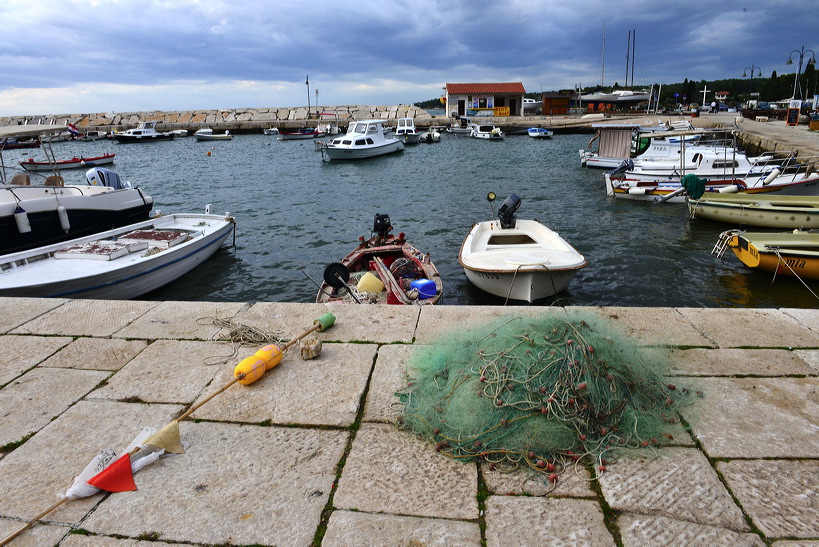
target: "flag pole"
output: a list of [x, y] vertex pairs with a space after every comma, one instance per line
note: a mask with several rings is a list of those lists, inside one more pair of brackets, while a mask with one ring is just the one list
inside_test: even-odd
[[[148, 445], [163, 448], [169, 452], [180, 452], [184, 450], [173, 450], [174, 441], [181, 449], [181, 444], [178, 440], [178, 422], [186, 418], [206, 403], [238, 382], [248, 385], [259, 379], [265, 371], [273, 368], [280, 363], [285, 352], [303, 338], [315, 331], [322, 331], [332, 326], [335, 321], [335, 316], [329, 312], [314, 320], [313, 326], [288, 342], [280, 349], [274, 345], [265, 346], [252, 356], [239, 363], [234, 370], [234, 378], [218, 390], [199, 403], [192, 406], [189, 410], [156, 433], [125, 454], [130, 457], [140, 451], [143, 445]], [[32, 519], [11, 535], [0, 541], [0, 547], [4, 546], [30, 528], [37, 522], [66, 502], [70, 497], [66, 496]], [[164, 437], [163, 433], [170, 430], [176, 436], [176, 440]], [[156, 438], [161, 438], [163, 442], [155, 444], [150, 442]], [[171, 450], [164, 446], [171, 443]]]

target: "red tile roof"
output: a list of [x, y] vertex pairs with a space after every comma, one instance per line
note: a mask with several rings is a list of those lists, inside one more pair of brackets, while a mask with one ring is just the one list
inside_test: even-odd
[[448, 94], [505, 94], [518, 93], [523, 94], [525, 91], [523, 84], [519, 82], [514, 82], [510, 83], [446, 83], [446, 90]]

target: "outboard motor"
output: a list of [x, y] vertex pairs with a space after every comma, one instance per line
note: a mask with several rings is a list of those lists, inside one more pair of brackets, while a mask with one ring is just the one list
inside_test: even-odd
[[373, 228], [373, 232], [375, 233], [382, 239], [386, 238], [389, 233], [393, 228], [391, 225], [389, 216], [386, 214], [376, 214], [374, 220]]
[[628, 160], [623, 160], [619, 166], [612, 170], [608, 172], [609, 177], [614, 177], [620, 174], [634, 169], [634, 162], [630, 159], [626, 159]]
[[127, 188], [131, 188], [129, 183], [123, 183], [117, 173], [108, 169], [100, 167], [93, 167], [86, 172], [86, 179], [89, 185], [94, 186], [103, 186], [110, 187], [116, 190]]
[[501, 227], [505, 229], [515, 227], [516, 219], [514, 213], [517, 211], [521, 204], [520, 198], [515, 194], [511, 194], [503, 203], [498, 211], [498, 215]]

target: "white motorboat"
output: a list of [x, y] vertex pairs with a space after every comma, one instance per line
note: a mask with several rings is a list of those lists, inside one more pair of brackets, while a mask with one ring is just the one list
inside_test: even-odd
[[[694, 130], [689, 121], [678, 121], [662, 122], [655, 126], [642, 126], [634, 124], [596, 124], [592, 126], [596, 131], [586, 148], [579, 150], [581, 166], [609, 169], [617, 168], [626, 159], [675, 159], [680, 155], [682, 141], [688, 144], [695, 144], [703, 138], [708, 136], [710, 132], [702, 129]], [[592, 148], [596, 141], [596, 149]]]
[[[86, 185], [65, 185], [63, 179], [55, 169], [49, 176], [36, 172], [9, 173], [6, 166], [0, 173], [0, 255], [17, 252], [93, 234], [136, 222], [147, 220], [153, 205], [153, 199], [141, 190], [121, 181], [117, 173], [101, 167], [93, 167], [85, 173]], [[0, 128], [0, 150], [4, 138], [9, 136], [42, 137], [63, 126], [32, 125], [28, 126], [12, 126]], [[48, 141], [43, 141], [42, 149], [53, 162], [54, 155]]]
[[136, 128], [131, 128], [121, 133], [117, 132], [112, 136], [120, 143], [141, 143], [168, 140], [173, 140], [176, 135], [172, 132], [160, 132], [156, 131], [156, 126], [159, 121], [152, 120], [148, 121], [143, 121], [139, 122]]
[[[513, 213], [520, 207], [520, 199], [512, 193], [504, 202], [498, 212], [498, 220], [484, 221], [474, 225], [462, 244], [459, 254], [459, 261], [469, 281], [482, 290], [502, 298], [531, 302], [554, 295], [564, 290], [579, 270], [587, 265], [586, 258], [555, 232], [536, 220], [518, 220]], [[493, 201], [496, 195], [489, 193], [488, 200]]]
[[227, 130], [223, 133], [216, 133], [210, 128], [204, 128], [197, 130], [194, 134], [194, 136], [197, 141], [208, 141], [227, 140], [231, 140], [235, 137]]
[[550, 139], [553, 135], [553, 131], [538, 127], [534, 127], [527, 130], [528, 136], [539, 139]]
[[363, 159], [404, 150], [404, 143], [394, 137], [386, 137], [384, 133], [384, 120], [365, 120], [363, 121], [351, 122], [345, 135], [337, 137], [320, 148], [323, 157], [330, 160], [339, 159]]
[[415, 144], [419, 142], [421, 137], [414, 124], [414, 118], [399, 118], [397, 121], [397, 125], [393, 135], [406, 144]]
[[445, 132], [466, 135], [470, 135], [472, 131], [478, 125], [473, 122], [471, 122], [469, 118], [465, 117], [457, 117], [455, 123], [447, 123], [445, 127]]
[[184, 129], [177, 129], [170, 131], [174, 136], [176, 138], [183, 138], [188, 136], [188, 130]]
[[421, 133], [419, 142], [432, 143], [436, 142], [440, 142], [441, 138], [441, 133], [437, 130], [436, 130], [431, 127], [426, 131]]
[[263, 130], [263, 134], [266, 135], [278, 135], [279, 133], [279, 129], [275, 127], [270, 127], [272, 128], [267, 128]]
[[470, 133], [470, 137], [486, 140], [503, 140], [504, 134], [501, 129], [493, 125], [478, 125], [473, 127]]
[[233, 217], [203, 214], [172, 214], [78, 239], [3, 256], [0, 260], [0, 296], [117, 299], [136, 298], [174, 281], [203, 262], [215, 252], [233, 231], [235, 223]]
[[535, 114], [542, 110], [542, 102], [534, 99], [528, 98], [523, 98], [523, 104], [522, 102], [524, 116], [526, 114]]

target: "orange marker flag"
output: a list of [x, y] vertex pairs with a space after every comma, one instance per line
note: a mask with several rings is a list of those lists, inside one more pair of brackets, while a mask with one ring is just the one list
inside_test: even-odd
[[126, 452], [102, 471], [87, 481], [88, 484], [99, 489], [111, 492], [124, 492], [137, 490], [133, 477], [130, 454]]

